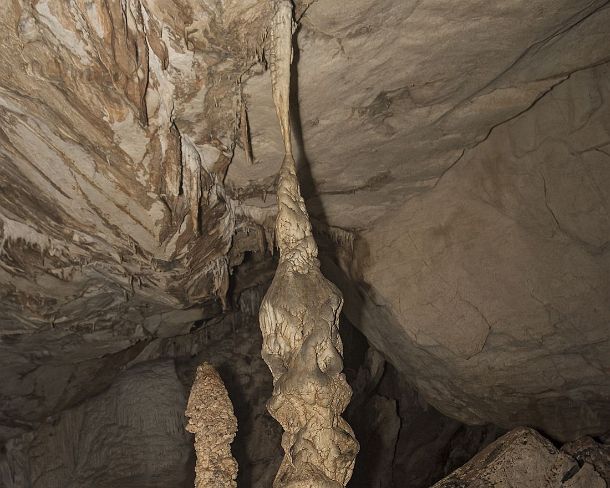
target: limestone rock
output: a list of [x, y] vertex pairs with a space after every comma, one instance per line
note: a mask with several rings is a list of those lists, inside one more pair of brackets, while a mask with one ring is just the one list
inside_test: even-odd
[[562, 451], [576, 459], [579, 464], [587, 463], [592, 466], [595, 470], [604, 480], [610, 487], [610, 444], [607, 443], [603, 444], [594, 440], [593, 438], [587, 436], [562, 446]]
[[[491, 422], [508, 429], [521, 424], [534, 426], [561, 440], [571, 440], [587, 434], [600, 435], [610, 426], [610, 343], [608, 339], [610, 318], [610, 255], [607, 248], [610, 237], [610, 172], [608, 162], [610, 111], [610, 65], [605, 65], [576, 73], [541, 99], [531, 110], [492, 131], [488, 139], [467, 152], [431, 191], [419, 195], [365, 233], [356, 244], [357, 263], [352, 276], [361, 280], [365, 294], [351, 294], [346, 309], [377, 348], [410, 377], [429, 402], [448, 415], [469, 423]], [[564, 122], [560, 128], [552, 123], [559, 118]]]
[[507, 488], [514, 486], [544, 488], [605, 488], [606, 484], [590, 463], [585, 463], [582, 467], [571, 457], [555, 448], [550, 442], [531, 429], [520, 428], [510, 432], [490, 445], [465, 465], [443, 480], [435, 484], [433, 488], [453, 488], [458, 486], [464, 488], [484, 488], [488, 487]]
[[[473, 423], [494, 422], [507, 428], [523, 424], [539, 427], [560, 440], [605, 431], [609, 423], [608, 194], [608, 61], [610, 57], [610, 11], [606, 0], [513, 0], [509, 2], [428, 0], [297, 0], [293, 84], [293, 145], [306, 206], [320, 230], [345, 237], [340, 248], [351, 283], [342, 284], [348, 312], [354, 322], [431, 403], [454, 418]], [[262, 247], [273, 248], [276, 178], [284, 149], [271, 92], [271, 76], [263, 62], [272, 2], [263, 0], [5, 0], [0, 15], [0, 443], [29, 431], [107, 389], [123, 368], [159, 339], [188, 334], [195, 323], [226, 313], [232, 266], [240, 261], [258, 223], [267, 227], [256, 235]], [[250, 131], [239, 142], [239, 114], [246, 106]]]
[[36, 431], [10, 441], [7, 446], [7, 458], [0, 465], [0, 479], [7, 488], [108, 488], [117, 487], [126, 488], [183, 486], [188, 479], [188, 465], [192, 443], [184, 429], [184, 412], [186, 401], [183, 388], [179, 381], [172, 361], [157, 361], [138, 365], [124, 372], [106, 392], [62, 413], [56, 421], [44, 425]]
[[260, 325], [263, 338], [262, 356], [272, 372], [274, 383], [273, 395], [268, 404], [269, 411], [283, 427], [282, 445], [285, 455], [273, 484], [274, 488], [320, 486], [336, 488], [346, 486], [352, 474], [358, 446], [351, 428], [341, 416], [351, 398], [351, 390], [343, 374], [342, 345], [337, 324], [343, 301], [335, 286], [322, 276], [317, 258], [318, 249], [312, 233], [310, 221], [301, 195], [292, 152], [289, 101], [292, 53], [292, 35], [293, 21], [292, 4], [286, 0], [275, 2], [276, 9], [272, 24], [272, 75], [273, 95], [283, 137], [285, 153], [280, 173], [277, 192], [278, 212], [276, 223], [276, 236], [280, 253], [277, 271], [260, 307]]
[[189, 419], [187, 426], [187, 430], [195, 435], [195, 449], [197, 458], [195, 488], [222, 488], [237, 487], [236, 482], [238, 467], [236, 462], [232, 455], [230, 446], [237, 431], [237, 421], [233, 412], [233, 407], [221, 378], [214, 368], [209, 363], [204, 363], [198, 367], [187, 405], [186, 415]]

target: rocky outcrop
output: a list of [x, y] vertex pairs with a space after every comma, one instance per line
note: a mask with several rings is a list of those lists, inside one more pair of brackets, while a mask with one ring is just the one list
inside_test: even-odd
[[608, 436], [605, 436], [604, 443], [587, 436], [562, 446], [561, 450], [576, 460], [581, 466], [587, 464], [591, 465], [594, 469], [605, 481], [608, 486], [610, 486], [610, 445]]
[[515, 486], [545, 488], [606, 488], [606, 482], [588, 461], [580, 464], [573, 458], [558, 449], [532, 429], [520, 428], [510, 432], [490, 445], [465, 465], [437, 484], [432, 488], [453, 488], [457, 486], [465, 488], [491, 487], [506, 488]]
[[231, 453], [231, 444], [237, 431], [237, 421], [233, 412], [233, 408], [223, 382], [216, 370], [209, 363], [204, 363], [198, 367], [187, 405], [186, 414], [189, 419], [186, 429], [195, 435], [195, 450], [197, 458], [195, 484], [195, 488], [225, 488], [236, 487], [238, 466]]

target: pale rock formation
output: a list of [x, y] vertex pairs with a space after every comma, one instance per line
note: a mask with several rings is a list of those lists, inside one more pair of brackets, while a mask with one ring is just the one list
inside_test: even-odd
[[575, 459], [554, 447], [551, 443], [532, 429], [520, 428], [512, 431], [488, 446], [465, 465], [441, 481], [435, 484], [433, 488], [483, 488], [490, 487], [501, 488], [520, 487], [553, 488], [606, 488], [606, 483], [591, 463], [585, 462], [580, 466]]
[[186, 414], [189, 419], [187, 426], [187, 430], [195, 435], [195, 449], [197, 458], [195, 488], [218, 488], [237, 487], [236, 481], [238, 466], [232, 455], [230, 446], [237, 431], [237, 421], [233, 412], [233, 407], [223, 382], [216, 370], [209, 363], [204, 363], [198, 367], [187, 405]]
[[274, 482], [274, 487], [313, 487], [338, 488], [346, 485], [351, 476], [358, 447], [352, 430], [341, 416], [350, 399], [351, 391], [342, 372], [342, 345], [338, 330], [338, 320], [343, 301], [339, 291], [322, 275], [317, 258], [317, 249], [305, 205], [300, 193], [292, 152], [289, 110], [290, 74], [292, 55], [292, 4], [288, 1], [277, 1], [271, 31], [271, 62], [273, 95], [284, 142], [285, 154], [280, 173], [277, 195], [278, 201], [278, 214], [276, 224], [276, 238], [280, 252], [279, 262], [275, 277], [261, 305], [260, 324], [263, 337], [263, 356], [274, 376], [274, 393], [268, 404], [269, 411], [280, 423], [285, 431], [282, 440], [285, 456]]

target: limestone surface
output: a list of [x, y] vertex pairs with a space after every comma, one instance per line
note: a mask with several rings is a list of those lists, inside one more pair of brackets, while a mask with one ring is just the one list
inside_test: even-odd
[[300, 191], [291, 146], [289, 103], [293, 21], [292, 6], [289, 1], [278, 1], [271, 29], [272, 42], [271, 61], [273, 95], [284, 141], [285, 153], [280, 173], [277, 192], [278, 210], [276, 233], [280, 256], [275, 276], [261, 304], [260, 323], [263, 339], [262, 354], [274, 377], [274, 394], [268, 404], [269, 411], [283, 426], [282, 445], [285, 455], [274, 482], [274, 488], [344, 487], [351, 477], [358, 448], [352, 429], [341, 416], [351, 398], [351, 390], [342, 371], [342, 345], [338, 329], [342, 300], [339, 291], [322, 275], [317, 257], [318, 250]]
[[237, 420], [233, 412], [233, 407], [223, 382], [216, 370], [209, 363], [204, 363], [197, 368], [195, 379], [190, 394], [185, 414], [189, 418], [186, 429], [195, 435], [195, 451], [197, 456], [195, 488], [233, 488], [237, 486], [236, 480], [238, 469], [237, 463], [231, 454], [231, 444], [237, 431]]
[[184, 428], [186, 399], [183, 387], [179, 380], [172, 360], [148, 362], [134, 366], [120, 375], [115, 383], [105, 392], [63, 412], [37, 430], [12, 439], [7, 443], [5, 451], [0, 458], [0, 486], [8, 488], [143, 488], [184, 487], [188, 479], [188, 467], [192, 449], [192, 442]]
[[519, 428], [505, 435], [487, 447], [466, 464], [441, 481], [435, 484], [432, 488], [453, 488], [457, 486], [464, 488], [480, 488], [493, 487], [497, 488], [524, 487], [549, 488], [606, 488], [606, 483], [592, 465], [586, 462], [581, 465], [573, 458], [556, 448], [546, 439], [531, 429]]
[[[560, 440], [572, 440], [586, 434], [599, 435], [607, 431], [610, 424], [610, 301], [610, 218], [610, 168], [608, 161], [610, 114], [610, 64], [577, 72], [542, 98], [533, 108], [492, 131], [488, 139], [469, 151], [442, 179], [434, 189], [415, 198], [367, 231], [356, 245], [355, 279], [369, 285], [363, 295], [371, 298], [369, 303], [359, 294], [347, 308], [375, 345], [389, 355], [392, 362], [411, 377], [424, 396], [445, 414], [472, 423], [492, 422], [508, 429], [520, 425], [532, 425]], [[560, 128], [553, 123], [561, 118]]]
[[[341, 286], [350, 318], [432, 404], [451, 417], [472, 423], [493, 422], [508, 429], [524, 424], [541, 428], [555, 438], [569, 440], [607, 430], [609, 406], [608, 207], [610, 9], [607, 0], [513, 0], [509, 2], [430, 0], [296, 0], [292, 99], [293, 144], [304, 201], [316, 230], [337, 241], [327, 254], [343, 261]], [[120, 372], [155, 341], [187, 334], [195, 323], [226, 313], [236, 271], [255, 238], [259, 248], [272, 248], [278, 171], [285, 151], [265, 62], [272, 2], [263, 0], [16, 0], [2, 2], [0, 17], [0, 443], [18, 437], [107, 389]]]

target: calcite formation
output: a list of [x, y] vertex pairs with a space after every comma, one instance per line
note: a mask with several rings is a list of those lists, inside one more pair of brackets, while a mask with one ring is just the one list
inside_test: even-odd
[[230, 399], [221, 378], [214, 368], [209, 363], [204, 363], [198, 367], [187, 406], [186, 414], [189, 419], [187, 430], [195, 434], [195, 449], [197, 457], [195, 488], [223, 488], [236, 487], [237, 469], [237, 464], [231, 453], [230, 445], [234, 438], [237, 431], [237, 422]]
[[261, 306], [260, 323], [263, 336], [262, 354], [272, 373], [274, 380], [274, 393], [268, 404], [268, 410], [280, 423], [284, 430], [282, 444], [285, 454], [273, 487], [340, 487], [346, 485], [351, 476], [358, 448], [352, 429], [341, 416], [351, 398], [351, 390], [342, 372], [342, 345], [338, 330], [338, 320], [343, 301], [339, 291], [322, 275], [317, 258], [317, 248], [304, 202], [301, 196], [292, 153], [289, 104], [292, 51], [291, 39], [293, 30], [292, 7], [289, 1], [276, 2], [271, 33], [271, 63], [273, 96], [284, 142], [285, 154], [280, 173], [277, 192], [278, 208], [276, 235], [280, 256], [276, 274]]

